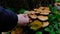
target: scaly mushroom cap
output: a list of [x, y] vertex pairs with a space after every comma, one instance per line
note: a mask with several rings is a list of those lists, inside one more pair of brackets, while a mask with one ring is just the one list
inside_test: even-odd
[[38, 16], [33, 13], [32, 13], [28, 15], [30, 16], [29, 17], [33, 18], [31, 19], [36, 19], [37, 17]]

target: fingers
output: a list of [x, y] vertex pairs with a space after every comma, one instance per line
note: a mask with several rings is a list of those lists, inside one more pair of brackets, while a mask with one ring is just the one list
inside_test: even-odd
[[27, 15], [23, 14], [22, 17], [22, 18], [25, 23], [29, 23], [29, 17]]
[[28, 16], [24, 14], [20, 14], [19, 16], [18, 14], [18, 24], [22, 24], [21, 25], [29, 23], [29, 17]]

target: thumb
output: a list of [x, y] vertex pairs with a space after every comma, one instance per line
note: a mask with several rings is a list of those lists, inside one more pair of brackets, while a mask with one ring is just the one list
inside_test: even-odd
[[24, 15], [24, 17], [26, 21], [26, 23], [29, 23], [29, 17], [26, 15]]

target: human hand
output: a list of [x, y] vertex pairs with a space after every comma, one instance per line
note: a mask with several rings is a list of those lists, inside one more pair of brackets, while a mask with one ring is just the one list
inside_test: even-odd
[[27, 15], [23, 14], [19, 14], [18, 17], [18, 24], [21, 25], [27, 25], [28, 22], [29, 24], [29, 17]]

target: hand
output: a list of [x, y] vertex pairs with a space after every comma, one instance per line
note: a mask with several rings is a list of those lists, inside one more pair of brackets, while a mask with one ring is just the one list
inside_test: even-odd
[[29, 17], [27, 15], [23, 14], [19, 14], [18, 17], [18, 24], [21, 25], [27, 25], [25, 24], [29, 23]]

